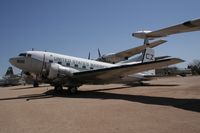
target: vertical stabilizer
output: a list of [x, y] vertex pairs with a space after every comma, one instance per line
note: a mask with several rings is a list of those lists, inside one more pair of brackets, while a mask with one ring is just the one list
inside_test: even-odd
[[154, 49], [150, 48], [146, 48], [145, 51], [144, 51], [142, 56], [143, 56], [142, 62], [148, 62], [155, 61], [155, 53]]
[[[145, 51], [144, 51], [142, 56], [143, 56], [142, 62], [145, 63], [143, 62], [148, 62], [155, 61], [155, 50], [151, 48], [146, 48]], [[155, 70], [149, 70], [151, 71], [146, 71], [142, 73], [147, 76], [151, 76], [155, 75]]]
[[6, 72], [5, 76], [10, 76], [14, 75], [13, 70], [13, 68], [12, 67], [8, 67], [8, 68]]

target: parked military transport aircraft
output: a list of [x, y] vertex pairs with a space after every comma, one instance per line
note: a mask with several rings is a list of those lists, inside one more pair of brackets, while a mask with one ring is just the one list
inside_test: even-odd
[[[122, 82], [124, 78], [131, 74], [135, 74], [137, 75], [142, 72], [163, 67], [166, 66], [178, 63], [183, 62], [183, 60], [176, 58], [171, 58], [154, 61], [154, 57], [153, 50], [149, 48], [147, 48], [148, 53], [144, 54], [144, 62], [132, 62], [128, 60], [126, 62], [115, 64], [91, 60], [69, 56], [50, 52], [38, 51], [29, 51], [22, 53], [17, 57], [12, 58], [9, 60], [11, 64], [26, 72], [36, 75], [36, 80], [42, 80], [42, 81], [50, 84], [55, 87], [55, 90], [62, 89], [63, 86], [68, 87], [69, 93], [76, 93], [78, 87], [84, 84], [105, 84]], [[153, 39], [158, 37], [165, 36], [172, 34], [191, 31], [200, 30], [200, 19], [196, 20], [188, 21], [188, 22], [160, 30], [154, 32], [144, 31], [137, 32], [133, 34], [133, 36], [145, 39], [145, 44], [148, 44], [148, 39]]]
[[[114, 63], [123, 63], [132, 62], [138, 63], [143, 61], [144, 53], [145, 49], [150, 48], [152, 48], [164, 43], [168, 41], [164, 40], [158, 40], [153, 42], [149, 42], [149, 39], [155, 39], [152, 37], [147, 37], [142, 39], [144, 39], [144, 44], [140, 46], [122, 51], [115, 53], [113, 53], [102, 55], [99, 49], [98, 50], [99, 59], [98, 57], [96, 60], [99, 61], [116, 64]], [[189, 23], [194, 24], [192, 25], [197, 24], [196, 27], [186, 28], [184, 30], [182, 25], [178, 25], [171, 27], [163, 29], [162, 28], [162, 32], [168, 32], [164, 34], [168, 34], [169, 35], [173, 33], [174, 34], [179, 32], [175, 30], [180, 30], [179, 33], [192, 31], [198, 30], [198, 26], [199, 20], [191, 21], [189, 21], [182, 24], [187, 25], [189, 25]], [[137, 81], [142, 84], [142, 81], [149, 80], [150, 80], [157, 75], [155, 75], [155, 70], [150, 70], [152, 71], [143, 72], [141, 78], [136, 78], [138, 79]], [[130, 75], [125, 79], [128, 79], [122, 82], [125, 84], [131, 85], [133, 84], [134, 86], [136, 81], [135, 74], [131, 75]], [[165, 59], [171, 57], [169, 56], [163, 56], [159, 57], [155, 57], [155, 60]], [[142, 53], [142, 55], [133, 58], [136, 54], [140, 54], [138, 53]], [[142, 33], [142, 31], [134, 33], [135, 34]], [[87, 57], [90, 57], [90, 53], [89, 56]], [[144, 32], [146, 32], [145, 30]], [[159, 31], [160, 33], [160, 30]]]
[[[121, 61], [127, 60], [131, 57], [144, 51], [147, 47], [152, 48], [164, 43], [168, 41], [164, 40], [159, 40], [149, 43], [149, 39], [150, 40], [161, 37], [165, 37], [169, 35], [186, 32], [188, 32], [200, 30], [200, 19], [195, 19], [197, 20], [193, 20], [185, 22], [184, 23], [173, 26], [159, 30], [155, 31], [139, 31], [132, 34], [133, 37], [138, 37], [136, 38], [144, 39], [144, 45], [143, 45], [133, 48], [115, 53], [107, 54], [102, 56], [98, 48], [98, 50], [99, 58], [96, 60], [110, 63], [117, 63]], [[168, 56], [164, 56], [163, 57], [159, 57], [156, 59], [168, 58]]]
[[68, 87], [69, 93], [74, 93], [77, 91], [77, 87], [81, 86], [83, 84], [103, 84], [114, 83], [118, 82], [128, 75], [130, 74], [137, 73], [153, 69], [178, 63], [183, 61], [183, 60], [175, 58], [149, 62], [144, 63], [130, 64], [125, 63], [120, 65], [107, 63], [91, 60], [85, 59], [64, 55], [49, 52], [39, 51], [27, 51], [27, 52], [19, 54], [19, 56], [10, 59], [11, 64], [23, 70], [31, 73], [37, 75], [37, 80], [41, 80], [44, 82], [49, 83], [54, 86], [55, 86], [55, 90], [60, 89], [64, 86]]

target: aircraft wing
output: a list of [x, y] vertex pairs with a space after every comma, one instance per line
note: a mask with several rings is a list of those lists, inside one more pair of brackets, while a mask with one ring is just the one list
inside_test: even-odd
[[[165, 28], [158, 30], [145, 33], [145, 31], [142, 36], [138, 37], [143, 39], [146, 38], [153, 38], [164, 37], [170, 35], [179, 33], [190, 32], [200, 30], [200, 19], [196, 19], [194, 20], [186, 21], [186, 22], [176, 25]], [[134, 33], [133, 32], [133, 36], [137, 37], [137, 32], [136, 34]]]
[[152, 42], [147, 45], [143, 45], [133, 48], [119, 52], [111, 55], [107, 55], [106, 57], [106, 55], [99, 58], [96, 60], [100, 61], [112, 63], [117, 63], [117, 62], [125, 60], [132, 56], [133, 56], [142, 52], [148, 47], [152, 48], [164, 43], [168, 41], [164, 40], [158, 40], [153, 42]]
[[115, 54], [116, 57], [127, 58], [131, 57], [132, 56], [140, 53], [144, 51], [147, 47], [152, 48], [164, 43], [168, 41], [165, 40], [160, 40], [152, 42], [147, 45], [143, 45], [133, 48], [120, 52]]
[[116, 80], [118, 80], [130, 74], [134, 74], [145, 71], [160, 68], [166, 66], [172, 65], [178, 63], [183, 62], [183, 60], [176, 58], [170, 58], [172, 59], [168, 59], [156, 61], [143, 63], [133, 64], [119, 66], [107, 68], [95, 70], [80, 72], [74, 73], [72, 78], [76, 81], [86, 84], [98, 84], [107, 83], [111, 83]]

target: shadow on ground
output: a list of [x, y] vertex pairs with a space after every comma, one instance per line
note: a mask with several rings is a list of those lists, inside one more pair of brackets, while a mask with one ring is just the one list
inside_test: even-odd
[[67, 90], [63, 90], [62, 92], [56, 92], [53, 90], [49, 90], [41, 94], [26, 95], [18, 96], [20, 97], [4, 98], [0, 98], [0, 101], [6, 100], [25, 99], [28, 101], [31, 100], [38, 99], [42, 99], [55, 97], [72, 98], [79, 98], [98, 99], [109, 99], [124, 100], [132, 102], [136, 102], [146, 104], [159, 105], [166, 106], [170, 106], [181, 109], [187, 110], [189, 111], [200, 112], [200, 99], [194, 99], [180, 98], [160, 97], [153, 96], [137, 95], [124, 94], [120, 94], [108, 92], [105, 91], [114, 90], [128, 88], [130, 87], [116, 87], [118, 88], [99, 89], [87, 91], [79, 91], [78, 94], [74, 95], [69, 95], [67, 94]]
[[[10, 89], [12, 90], [19, 90], [32, 89], [36, 89], [38, 87], [28, 86], [23, 86], [21, 87], [17, 88], [19, 87], [15, 88]], [[42, 85], [44, 86], [39, 86], [42, 87], [49, 87], [49, 85]]]
[[140, 84], [142, 83], [135, 83], [133, 84], [128, 84], [128, 86], [133, 87], [137, 87], [150, 86], [157, 87], [155, 86], [162, 87], [169, 87], [180, 86], [177, 84], [158, 84], [144, 83]]

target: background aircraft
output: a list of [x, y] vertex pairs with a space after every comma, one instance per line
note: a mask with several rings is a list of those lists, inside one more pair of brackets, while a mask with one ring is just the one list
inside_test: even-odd
[[[118, 62], [127, 60], [131, 57], [142, 52], [147, 48], [153, 48], [167, 42], [166, 40], [158, 40], [153, 42], [149, 42], [149, 40], [151, 40], [162, 37], [165, 37], [169, 35], [181, 33], [188, 32], [196, 31], [200, 30], [200, 19], [194, 19], [196, 20], [192, 20], [184, 22], [184, 23], [173, 26], [154, 31], [147, 31], [149, 30], [142, 31], [138, 31], [132, 34], [132, 36], [137, 38], [144, 39], [144, 44], [140, 46], [115, 53], [107, 54], [102, 56], [99, 49], [98, 48], [98, 52], [99, 58], [95, 59], [98, 61], [101, 61], [111, 63], [118, 63]], [[157, 57], [157, 61], [159, 59], [167, 58], [170, 56], [165, 56], [161, 57]], [[132, 59], [135, 60], [140, 60], [141, 62], [141, 59]]]
[[145, 51], [147, 47], [148, 48], [153, 48], [162, 44], [168, 41], [164, 40], [158, 40], [147, 44], [141, 45], [140, 46], [129, 49], [115, 53], [112, 53], [103, 55], [102, 56], [100, 51], [98, 48], [98, 53], [99, 57], [95, 60], [109, 63], [113, 63], [113, 64], [121, 62], [119, 61], [124, 61], [129, 59], [129, 58], [141, 53]]
[[8, 68], [5, 74], [2, 78], [1, 80], [0, 78], [0, 86], [11, 86], [23, 84], [25, 83], [24, 80], [23, 80], [21, 75], [14, 74], [13, 72], [13, 68], [12, 67], [8, 67]]
[[[144, 55], [145, 57], [144, 51], [148, 48], [153, 48], [168, 41], [164, 40], [159, 40], [151, 42], [148, 41], [153, 39], [161, 37], [165, 37], [168, 35], [169, 35], [186, 32], [196, 31], [200, 29], [200, 21], [199, 19], [193, 20], [185, 22], [184, 23], [173, 26], [159, 30], [155, 31], [139, 31], [135, 33], [131, 34], [135, 37], [139, 38], [144, 39], [144, 44], [140, 46], [122, 51], [115, 53], [106, 54], [102, 56], [100, 51], [98, 48], [98, 52], [99, 58], [95, 59], [98, 61], [99, 61], [116, 64], [114, 63], [121, 63], [136, 62], [136, 63], [144, 61], [143, 60]], [[142, 84], [142, 81], [148, 80], [152, 79], [153, 76], [156, 76], [154, 70], [152, 70], [150, 71], [141, 73], [140, 75], [142, 75], [140, 79], [138, 78], [137, 78], [140, 83]], [[126, 77], [126, 78], [124, 81], [125, 84], [132, 84], [136, 81], [135, 74], [134, 74]], [[164, 58], [168, 58], [171, 56], [162, 56], [160, 57], [155, 57], [155, 60], [166, 59]], [[134, 58], [132, 57], [136, 55], [142, 53], [144, 54]], [[89, 56], [87, 57], [90, 57], [90, 53]]]

